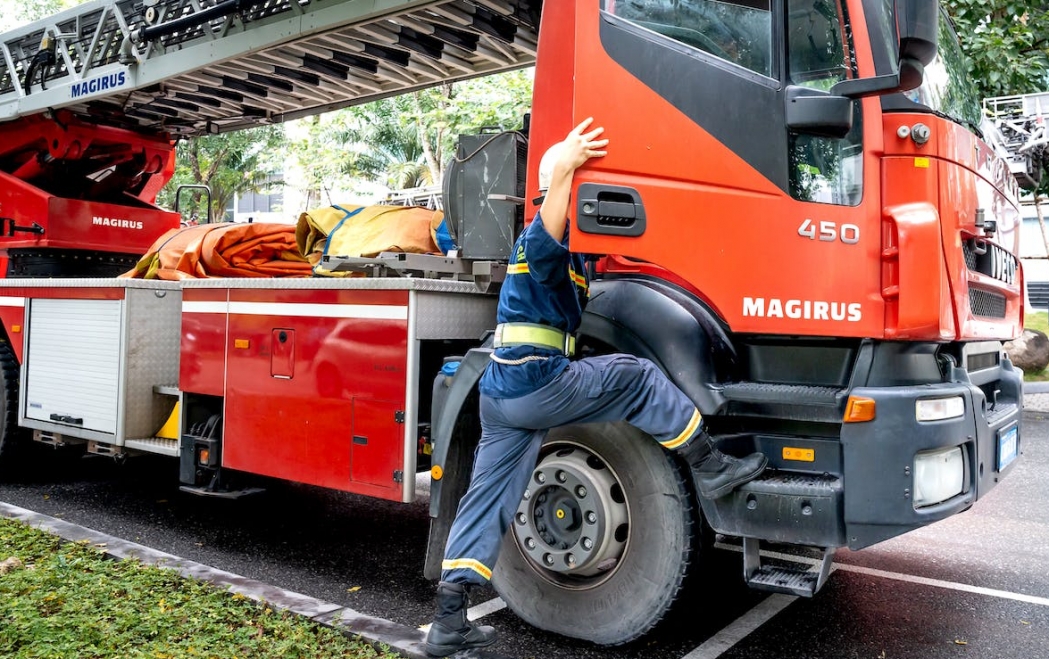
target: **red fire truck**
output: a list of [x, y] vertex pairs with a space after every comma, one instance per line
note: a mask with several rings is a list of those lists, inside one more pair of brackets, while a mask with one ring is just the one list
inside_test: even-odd
[[[234, 494], [241, 474], [261, 474], [399, 501], [414, 501], [416, 473], [430, 471], [433, 524], [425, 571], [435, 576], [451, 518], [466, 484], [478, 435], [476, 382], [487, 361], [498, 286], [514, 235], [532, 213], [538, 155], [583, 118], [594, 115], [612, 142], [610, 154], [577, 175], [572, 213], [572, 248], [595, 255], [590, 300], [578, 339], [582, 355], [622, 351], [653, 359], [698, 404], [723, 451], [769, 455], [769, 473], [717, 501], [698, 500], [676, 459], [628, 425], [593, 425], [552, 429], [504, 545], [493, 583], [513, 611], [537, 627], [606, 644], [624, 643], [649, 631], [677, 601], [689, 573], [704, 567], [703, 538], [713, 531], [743, 538], [745, 580], [755, 588], [810, 596], [824, 583], [836, 547], [859, 549], [967, 510], [1008, 473], [1021, 447], [1021, 379], [1001, 347], [1021, 330], [1024, 303], [1018, 259], [1018, 189], [1007, 165], [980, 136], [981, 116], [953, 30], [933, 0], [647, 0], [239, 1], [134, 3], [98, 0], [3, 36], [0, 79], [0, 208], [12, 265], [20, 256], [76, 258], [79, 250], [127, 252], [174, 221], [150, 203], [171, 170], [170, 139], [298, 117], [428, 85], [536, 63], [529, 140], [514, 132], [464, 145], [444, 197], [459, 250], [445, 256], [383, 254], [373, 259], [328, 257], [327, 268], [367, 275], [341, 279], [217, 279], [165, 282], [104, 278], [10, 278], [0, 284], [1, 460], [25, 437], [104, 454], [163, 453], [179, 460], [185, 489], [200, 494]], [[819, 570], [803, 573], [761, 563], [763, 540], [811, 548], [823, 556]], [[156, 435], [178, 403], [176, 438]]]

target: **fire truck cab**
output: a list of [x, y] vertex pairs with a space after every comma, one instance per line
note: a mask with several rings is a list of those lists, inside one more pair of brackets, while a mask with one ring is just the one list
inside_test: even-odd
[[[933, 0], [549, 0], [342, 1], [222, 3], [203, 9], [187, 1], [161, 3], [139, 15], [133, 3], [98, 0], [4, 36], [0, 68], [0, 131], [26, 139], [0, 145], [0, 207], [11, 264], [28, 249], [77, 258], [79, 245], [63, 227], [105, 216], [147, 226], [139, 212], [167, 221], [151, 197], [171, 164], [170, 139], [303, 116], [433, 84], [536, 63], [529, 135], [493, 141], [490, 152], [462, 152], [450, 217], [461, 250], [449, 255], [328, 256], [327, 269], [364, 275], [353, 278], [149, 280], [11, 278], [0, 282], [0, 459], [6, 460], [25, 435], [50, 444], [82, 443], [96, 454], [163, 453], [179, 459], [185, 488], [199, 494], [231, 494], [239, 475], [260, 474], [406, 502], [415, 500], [415, 474], [430, 472], [432, 525], [425, 570], [434, 577], [479, 435], [476, 382], [488, 361], [498, 287], [515, 234], [534, 213], [538, 157], [580, 120], [593, 115], [611, 140], [609, 155], [578, 172], [571, 211], [572, 249], [594, 256], [590, 299], [578, 338], [581, 355], [624, 352], [652, 359], [696, 402], [722, 451], [768, 455], [769, 473], [717, 501], [699, 500], [676, 459], [630, 425], [606, 424], [551, 429], [492, 578], [511, 610], [536, 627], [605, 644], [627, 643], [651, 630], [679, 599], [689, 574], [702, 568], [712, 531], [742, 538], [745, 579], [753, 588], [811, 596], [825, 583], [837, 547], [860, 549], [966, 510], [1007, 475], [1021, 449], [1021, 377], [1001, 347], [1023, 327], [1023, 281], [1017, 258], [1018, 188], [1004, 160], [980, 137], [980, 114], [953, 29]], [[772, 541], [812, 550], [819, 569], [796, 570], [761, 562], [760, 543]], [[122, 210], [89, 207], [113, 174]], [[494, 189], [483, 165], [497, 162], [509, 172]], [[156, 436], [178, 403], [177, 431]], [[548, 513], [554, 502], [567, 514], [556, 524]], [[82, 184], [60, 185], [69, 172]]]

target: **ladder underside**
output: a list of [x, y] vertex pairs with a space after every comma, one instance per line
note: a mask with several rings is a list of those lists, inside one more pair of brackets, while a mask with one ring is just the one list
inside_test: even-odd
[[[458, 80], [527, 67], [535, 61], [540, 0], [153, 0], [96, 0], [0, 36], [0, 122], [63, 107], [111, 125], [167, 131], [182, 136], [225, 131], [290, 120]], [[45, 34], [57, 44], [54, 64], [26, 76]]]

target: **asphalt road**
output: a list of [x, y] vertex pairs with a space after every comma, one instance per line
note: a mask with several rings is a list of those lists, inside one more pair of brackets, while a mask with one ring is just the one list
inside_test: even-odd
[[[860, 552], [839, 551], [829, 583], [812, 601], [749, 591], [741, 583], [741, 555], [728, 539], [706, 555], [706, 569], [678, 614], [649, 637], [624, 647], [605, 648], [544, 633], [527, 626], [496, 601], [487, 603], [485, 621], [498, 627], [502, 635], [495, 651], [519, 659], [549, 657], [558, 659], [660, 657], [671, 659], [913, 658], [970, 657], [1002, 659], [1044, 657], [1049, 650], [1049, 484], [1042, 475], [1049, 470], [1049, 413], [1027, 412], [1022, 457], [1010, 477], [967, 513]], [[223, 569], [407, 625], [420, 626], [431, 619], [433, 585], [420, 576], [428, 523], [426, 492], [412, 505], [390, 503], [304, 486], [268, 481], [265, 495], [239, 501], [206, 500], [178, 492], [176, 462], [159, 458], [137, 458], [120, 467], [104, 457], [64, 460], [51, 455], [0, 486], [0, 500]], [[475, 605], [492, 599], [495, 592], [481, 591], [474, 596]]]

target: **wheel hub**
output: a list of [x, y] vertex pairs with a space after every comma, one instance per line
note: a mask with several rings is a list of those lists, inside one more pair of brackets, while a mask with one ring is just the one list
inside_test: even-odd
[[596, 455], [577, 446], [559, 447], [544, 457], [533, 472], [523, 499], [516, 513], [513, 526], [516, 540], [523, 553], [537, 568], [573, 576], [591, 576], [607, 572], [617, 565], [625, 549], [628, 512], [618, 479]]

